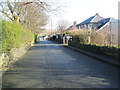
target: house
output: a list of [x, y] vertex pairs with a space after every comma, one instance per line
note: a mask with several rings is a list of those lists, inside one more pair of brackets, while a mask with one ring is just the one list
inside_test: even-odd
[[104, 36], [102, 37], [106, 37], [106, 41], [103, 41], [110, 44], [111, 45], [117, 45], [118, 43], [118, 20], [113, 18], [106, 18], [104, 19], [103, 19], [99, 21], [98, 20], [98, 24], [97, 27], [96, 32], [102, 35]]
[[77, 28], [76, 26], [77, 24], [75, 20], [73, 23], [73, 25], [72, 25], [63, 31], [66, 31], [73, 30]]
[[74, 21], [74, 24], [70, 26], [70, 27], [65, 30], [67, 31], [76, 29], [80, 30], [78, 29], [85, 30], [90, 30], [91, 32], [94, 31], [97, 33], [99, 33], [103, 39], [100, 40], [102, 41], [101, 44], [103, 41], [103, 44], [110, 44], [108, 45], [114, 44], [114, 45], [118, 44], [118, 20], [113, 18], [104, 18], [98, 15], [100, 14], [96, 13], [95, 15], [90, 17], [84, 21], [78, 24], [77, 25]]
[[109, 26], [109, 28], [108, 28], [111, 32], [111, 28], [113, 30], [119, 29], [118, 28], [117, 24], [118, 26], [118, 20], [113, 18], [107, 18], [103, 19], [99, 21], [98, 20], [97, 28], [97, 32], [104, 29], [104, 27]]
[[84, 21], [78, 24], [76, 24], [76, 20], [73, 24], [74, 25], [72, 25], [66, 29], [64, 30], [67, 31], [75, 29], [89, 30], [94, 30], [98, 31], [102, 29], [104, 27], [111, 22], [117, 22], [119, 21], [113, 18], [104, 18], [98, 15], [100, 14], [97, 13], [93, 16], [92, 16]]
[[86, 30], [91, 29], [96, 29], [98, 24], [99, 23], [97, 22], [105, 18], [102, 17], [98, 15], [100, 14], [97, 13], [93, 16], [92, 16], [84, 21], [76, 25], [78, 29], [82, 29], [84, 30], [88, 29]]

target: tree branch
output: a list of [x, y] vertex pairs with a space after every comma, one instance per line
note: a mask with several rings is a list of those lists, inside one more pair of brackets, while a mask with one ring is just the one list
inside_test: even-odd
[[16, 15], [15, 17], [13, 9], [9, 1], [7, 0], [7, 4], [10, 11], [14, 20], [16, 19]]
[[1, 12], [5, 15], [12, 21], [15, 19], [11, 18], [9, 14], [3, 11], [0, 11]]

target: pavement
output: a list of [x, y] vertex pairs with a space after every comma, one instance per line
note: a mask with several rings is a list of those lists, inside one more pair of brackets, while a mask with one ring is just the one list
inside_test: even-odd
[[119, 82], [118, 81], [119, 76], [118, 75], [118, 68], [114, 66], [100, 61], [90, 57], [82, 54], [70, 49], [63, 47], [63, 45], [57, 44], [51, 41], [40, 41], [39, 43], [34, 46], [22, 57], [15, 63], [13, 64], [12, 68], [8, 69], [2, 76], [2, 88], [114, 88], [117, 90]]
[[117, 59], [107, 56], [99, 54], [86, 50], [75, 47], [66, 45], [63, 46], [65, 47], [78, 52], [91, 57], [96, 59], [97, 60], [110, 64], [115, 66], [120, 67], [119, 59]]

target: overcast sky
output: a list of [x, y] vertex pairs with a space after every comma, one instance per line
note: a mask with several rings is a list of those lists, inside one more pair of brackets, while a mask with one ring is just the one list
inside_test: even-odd
[[[53, 1], [59, 1], [60, 3], [61, 4], [65, 5], [67, 7], [64, 7], [64, 10], [60, 12], [59, 12], [57, 16], [53, 15], [52, 15], [50, 20], [52, 20], [53, 27], [55, 28], [58, 21], [62, 19], [63, 19], [67, 20], [71, 25], [74, 21], [78, 21], [76, 22], [79, 23], [83, 21], [91, 16], [96, 15], [94, 14], [99, 13], [99, 15], [106, 18], [111, 17], [116, 18], [117, 20], [118, 16], [118, 4], [119, 0], [50, 0]], [[50, 28], [50, 24], [51, 25], [49, 21], [48, 27]], [[56, 5], [59, 5], [59, 2], [58, 4]]]

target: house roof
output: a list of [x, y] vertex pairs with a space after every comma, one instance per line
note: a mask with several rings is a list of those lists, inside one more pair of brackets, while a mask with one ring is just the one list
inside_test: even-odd
[[65, 31], [71, 30], [76, 28], [76, 21], [72, 23], [74, 24], [65, 29]]
[[[113, 18], [106, 18], [99, 21], [98, 21], [98, 27], [97, 28], [100, 29], [103, 25], [105, 25], [106, 23], [111, 22], [112, 23], [111, 25], [112, 25], [112, 27], [117, 24], [116, 23], [118, 23], [118, 20], [115, 19]], [[113, 24], [115, 24], [113, 25]]]
[[83, 24], [87, 24], [91, 22], [91, 20], [96, 16], [93, 16], [89, 18], [82, 22], [76, 25], [78, 26]]
[[102, 19], [104, 18], [102, 16], [101, 18], [98, 14], [97, 12], [96, 15], [92, 16], [84, 21], [76, 25], [78, 26], [84, 24], [88, 24], [92, 22], [97, 22]]
[[103, 19], [97, 22], [106, 23], [112, 18], [106, 18], [104, 19]]
[[[118, 30], [118, 26], [119, 20], [112, 18], [105, 18], [107, 19], [100, 20], [98, 24], [97, 31], [103, 30], [104, 27], [104, 29], [105, 30], [104, 26], [105, 27], [107, 25], [109, 25], [109, 28], [106, 29], [109, 30], [112, 32], [110, 33], [116, 33]], [[106, 23], [110, 22], [109, 23], [109, 24]]]
[[99, 29], [108, 22], [109, 22], [111, 18], [105, 18], [107, 19], [103, 19], [99, 21], [98, 20], [98, 24], [97, 29]]
[[91, 22], [97, 22], [105, 18], [102, 18], [104, 17], [99, 16], [95, 16]]
[[76, 28], [76, 25], [72, 25], [66, 29], [64, 30], [66, 31], [71, 30]]
[[112, 18], [104, 18], [98, 15], [98, 13], [95, 14], [97, 15], [92, 16], [84, 21], [76, 25], [76, 23], [67, 28], [66, 31], [69, 30], [71, 30], [77, 28], [81, 25], [93, 23], [95, 23], [96, 26], [94, 27], [99, 30], [98, 31], [104, 27], [104, 26], [108, 24], [105, 23], [111, 22], [111, 28], [116, 30], [117, 25], [120, 21], [120, 20], [119, 20]]

